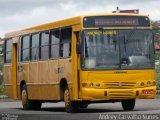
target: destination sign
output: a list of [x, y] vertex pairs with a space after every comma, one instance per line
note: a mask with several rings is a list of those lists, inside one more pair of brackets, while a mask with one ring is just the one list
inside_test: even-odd
[[138, 19], [136, 18], [118, 18], [116, 19], [112, 18], [106, 19], [108, 18], [104, 19], [95, 19], [95, 25], [101, 25], [99, 26], [110, 25], [114, 25], [118, 26], [121, 25], [119, 26], [124, 25], [135, 25], [133, 26], [138, 25], [139, 25]]
[[95, 31], [86, 31], [86, 34], [89, 35], [116, 35], [117, 34], [116, 31], [97, 31], [93, 30]]
[[148, 27], [150, 26], [150, 22], [148, 17], [142, 16], [92, 16], [90, 17], [85, 17], [83, 20], [83, 25], [85, 28], [90, 27], [124, 27], [122, 26], [127, 27], [134, 27], [132, 26], [139, 27], [137, 26], [142, 27]]

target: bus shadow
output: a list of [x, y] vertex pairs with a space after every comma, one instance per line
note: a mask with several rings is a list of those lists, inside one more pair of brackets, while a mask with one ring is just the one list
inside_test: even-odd
[[63, 107], [53, 107], [51, 108], [42, 108], [41, 111], [54, 112], [66, 112], [65, 108]]
[[[114, 113], [118, 112], [122, 112], [120, 113], [125, 112], [137, 112], [142, 110], [125, 111], [123, 110], [118, 110], [114, 109], [116, 110], [110, 109], [101, 109], [97, 108], [99, 109], [95, 108], [87, 108], [85, 109], [79, 109], [77, 113], [105, 113], [105, 112], [109, 113], [116, 112]], [[51, 107], [47, 108], [43, 108], [39, 110], [24, 110], [21, 108], [15, 108], [23, 111], [36, 111], [34, 112], [39, 111], [44, 112], [42, 111], [47, 112], [56, 112], [54, 113], [58, 112], [56, 113], [60, 112], [64, 113], [65, 112], [66, 114], [66, 111], [64, 107]], [[145, 111], [147, 111], [146, 109]]]
[[[117, 110], [103, 109], [89, 108], [85, 109], [79, 109], [77, 113], [96, 113], [109, 112], [123, 112], [123, 110]], [[54, 112], [66, 112], [65, 108], [63, 107], [55, 107], [53, 108], [42, 108], [41, 111]]]

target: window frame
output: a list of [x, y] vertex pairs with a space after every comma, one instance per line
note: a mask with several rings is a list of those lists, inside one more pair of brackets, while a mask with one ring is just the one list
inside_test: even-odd
[[[18, 61], [21, 62], [31, 62], [44, 61], [51, 60], [60, 59], [71, 58], [72, 52], [72, 26], [67, 26], [65, 27], [52, 29], [48, 29], [43, 31], [27, 34], [20, 36], [19, 43], [19, 47], [18, 45], [19, 51], [17, 52], [20, 52], [18, 56], [19, 56]], [[61, 48], [61, 44], [62, 45], [66, 43], [70, 44], [69, 45], [69, 54], [70, 54], [69, 56], [65, 56], [65, 57], [60, 55]], [[64, 29], [70, 29], [71, 33], [70, 32], [71, 36], [70, 41], [64, 42], [62, 40], [62, 30], [66, 30]], [[52, 35], [51, 33], [55, 31], [58, 31], [59, 33], [59, 43], [53, 43], [52, 45]], [[50, 33], [49, 34], [49, 38], [48, 45], [42, 45], [42, 34], [46, 32]], [[25, 36], [29, 36], [29, 48], [24, 48], [23, 50], [22, 42], [24, 37], [27, 37]], [[42, 47], [45, 47], [48, 46], [48, 58], [44, 59], [42, 59], [42, 52], [41, 54]], [[23, 55], [22, 57], [22, 51], [28, 49], [29, 49], [29, 56], [28, 60], [23, 61], [22, 59]], [[32, 39], [34, 35], [38, 35], [39, 39], [39, 41], [38, 46], [34, 46], [33, 48], [32, 43], [33, 45]], [[57, 51], [59, 52], [57, 57], [52, 57], [52, 46], [57, 46], [59, 47]], [[37, 59], [32, 59], [32, 50], [36, 48], [38, 48], [38, 54]]]

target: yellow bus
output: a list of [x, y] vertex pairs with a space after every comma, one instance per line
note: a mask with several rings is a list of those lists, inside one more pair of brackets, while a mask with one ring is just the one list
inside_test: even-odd
[[147, 99], [153, 99], [156, 95], [156, 82], [154, 64], [154, 53], [152, 33], [152, 28], [149, 17], [144, 15], [130, 14], [123, 14], [113, 13], [115, 14], [93, 15], [80, 16], [59, 21], [41, 25], [5, 34], [4, 67], [4, 94], [5, 94], [14, 99], [22, 99], [23, 110], [34, 109], [40, 109], [43, 102], [57, 102], [64, 101], [66, 110], [68, 112], [76, 112], [80, 108], [87, 108], [88, 104], [95, 103], [108, 103], [121, 102], [123, 110], [133, 110], [135, 105], [136, 98]]

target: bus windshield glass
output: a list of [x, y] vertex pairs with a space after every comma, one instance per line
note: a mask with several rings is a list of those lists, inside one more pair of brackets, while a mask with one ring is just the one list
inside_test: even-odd
[[152, 38], [152, 34], [150, 30], [86, 30], [84, 31], [83, 32], [83, 42], [82, 63], [82, 68], [85, 69], [97, 69], [101, 70], [106, 69], [149, 69], [154, 67], [154, 59], [153, 61], [154, 55]]

